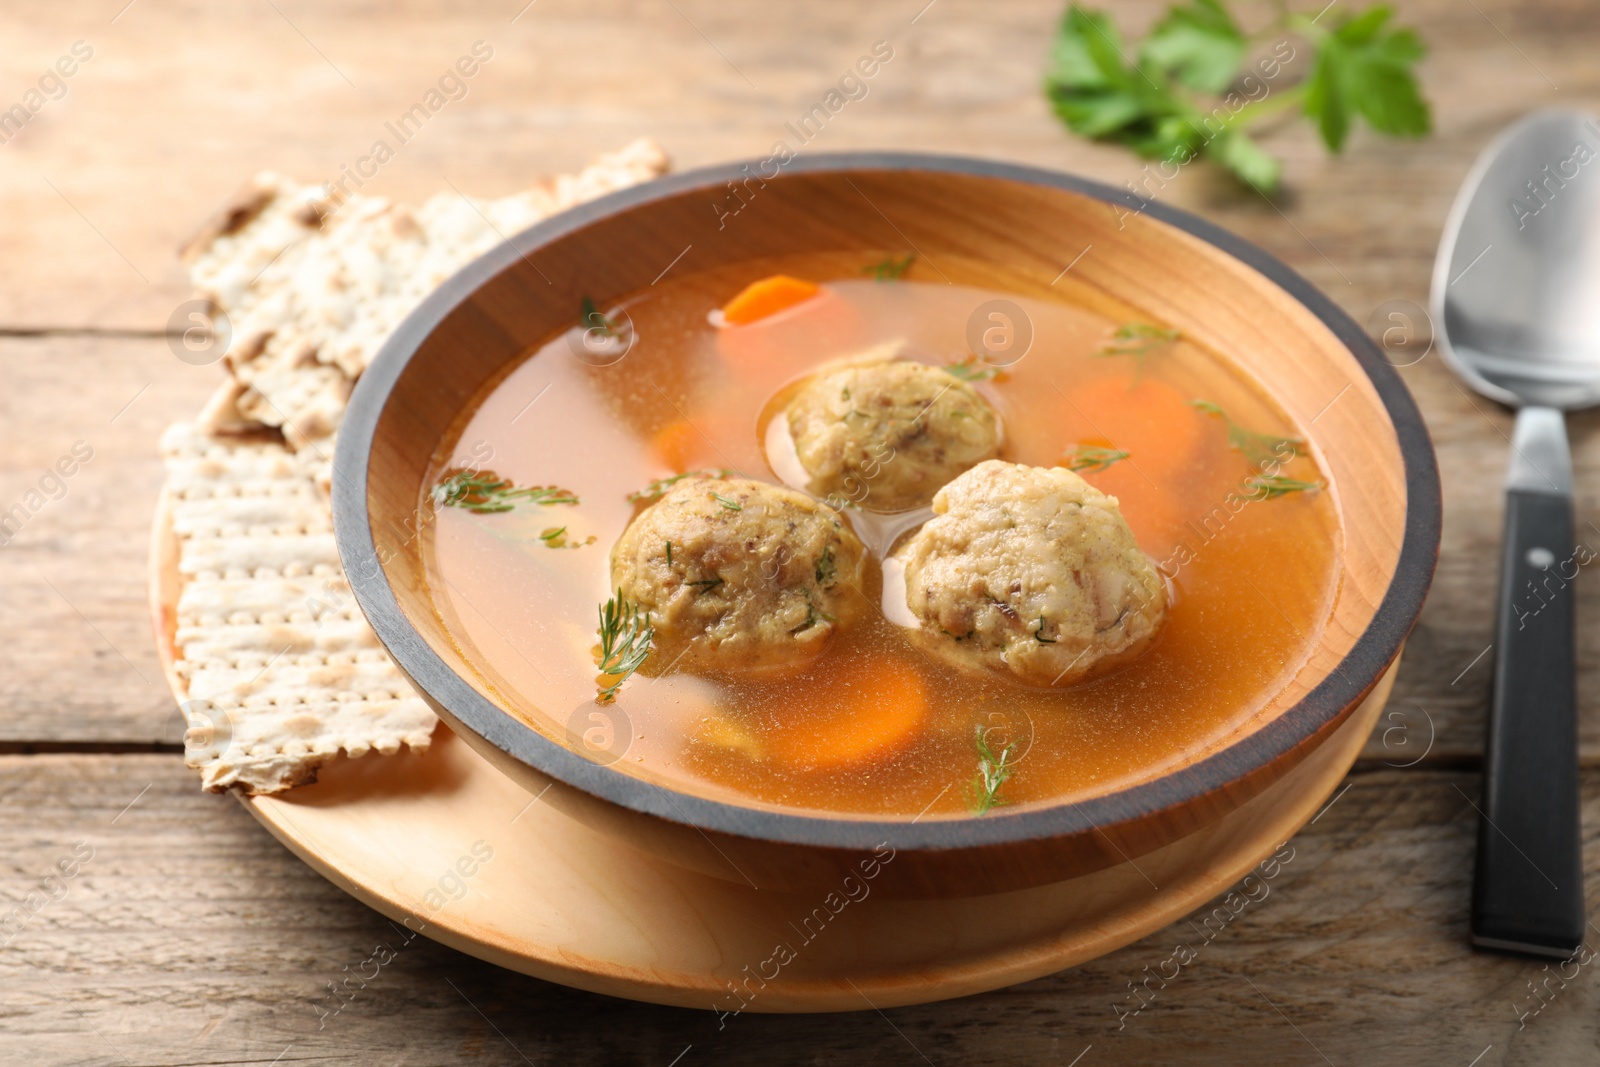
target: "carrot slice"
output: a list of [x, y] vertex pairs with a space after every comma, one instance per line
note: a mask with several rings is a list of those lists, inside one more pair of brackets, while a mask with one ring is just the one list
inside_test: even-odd
[[830, 359], [846, 356], [870, 344], [873, 338], [859, 310], [835, 289], [821, 287], [815, 296], [794, 307], [791, 313], [715, 332], [715, 346], [733, 381], [759, 397], [758, 404], [788, 382], [815, 369], [819, 358]]
[[928, 711], [924, 680], [911, 664], [894, 658], [856, 657], [827, 669], [825, 685], [806, 686], [803, 692], [790, 691], [791, 704], [782, 723], [774, 729], [763, 730], [772, 756], [794, 765], [829, 768], [847, 765], [882, 755], [910, 738]]
[[704, 439], [688, 420], [678, 419], [664, 426], [652, 435], [649, 444], [650, 451], [655, 458], [675, 472], [679, 472], [690, 469], [694, 462], [705, 448]]
[[1146, 378], [1133, 383], [1122, 377], [1103, 377], [1080, 383], [1067, 390], [1070, 422], [1088, 431], [1081, 440], [1096, 438], [1107, 440], [1113, 448], [1130, 452], [1132, 463], [1118, 463], [1107, 471], [1130, 465], [1168, 492], [1189, 469], [1206, 430], [1203, 414], [1192, 407], [1187, 396], [1177, 388], [1158, 379]]
[[770, 316], [811, 298], [819, 292], [820, 287], [814, 283], [780, 274], [761, 279], [751, 284], [725, 304], [722, 309], [725, 322], [734, 325], [745, 325]]
[[1119, 500], [1122, 512], [1144, 551], [1162, 560], [1183, 537], [1183, 518], [1177, 501], [1184, 496], [1185, 482], [1195, 476], [1194, 465], [1207, 430], [1202, 413], [1191, 407], [1184, 392], [1158, 379], [1146, 378], [1136, 382], [1119, 376], [1090, 379], [1068, 388], [1064, 422], [1082, 434], [1063, 444], [1092, 444], [1128, 452], [1130, 456], [1099, 471], [1081, 471], [1088, 482]]

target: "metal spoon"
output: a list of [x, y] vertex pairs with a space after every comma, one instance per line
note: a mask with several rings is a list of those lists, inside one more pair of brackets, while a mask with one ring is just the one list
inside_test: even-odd
[[1443, 357], [1475, 390], [1518, 410], [1508, 477], [1496, 637], [1496, 662], [1488, 729], [1471, 924], [1474, 945], [1566, 959], [1582, 943], [1585, 920], [1580, 831], [1572, 578], [1595, 554], [1575, 549], [1572, 469], [1562, 412], [1600, 404], [1600, 121], [1581, 111], [1553, 110], [1534, 113], [1506, 130], [1479, 156], [1452, 209], [1435, 264], [1431, 301]]

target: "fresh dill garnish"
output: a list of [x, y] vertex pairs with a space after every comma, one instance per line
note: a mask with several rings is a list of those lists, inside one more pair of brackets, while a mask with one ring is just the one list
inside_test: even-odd
[[672, 542], [668, 539], [665, 543], [667, 565], [671, 567], [673, 562], [672, 559]]
[[488, 470], [463, 469], [447, 473], [433, 489], [432, 498], [437, 507], [460, 507], [477, 514], [508, 513], [523, 504], [539, 505], [578, 504], [580, 499], [571, 491], [554, 486], [536, 486], [517, 488], [514, 483]]
[[588, 295], [581, 298], [580, 311], [580, 323], [584, 330], [596, 330], [603, 336], [608, 338], [616, 336], [616, 327], [597, 307], [594, 301]]
[[915, 258], [915, 253], [908, 253], [904, 257], [897, 259], [891, 256], [882, 261], [863, 268], [863, 273], [870, 274], [878, 281], [882, 282], [898, 280], [904, 276]]
[[1178, 340], [1181, 336], [1179, 330], [1163, 328], [1146, 323], [1133, 322], [1120, 325], [1114, 332], [1111, 339], [1093, 354], [1099, 357], [1131, 357], [1135, 360], [1136, 375], [1135, 382], [1142, 375], [1146, 359], [1152, 351]]
[[612, 703], [621, 686], [645, 661], [652, 649], [654, 633], [649, 614], [623, 597], [620, 588], [615, 597], [609, 599], [599, 609], [599, 631], [600, 641], [598, 663], [600, 675], [605, 679], [614, 679], [608, 684], [597, 684], [597, 700], [601, 703]]
[[1044, 636], [1044, 631], [1046, 623], [1046, 619], [1042, 611], [1037, 621], [1037, 628], [1032, 632], [1037, 642], [1043, 644], [1052, 644], [1058, 642], [1058, 638], [1048, 638]]
[[1259, 475], [1246, 478], [1244, 485], [1252, 498], [1264, 500], [1271, 499], [1297, 492], [1308, 492], [1320, 490], [1324, 486], [1322, 481], [1305, 481], [1278, 475]]
[[[1284, 462], [1298, 454], [1298, 447], [1304, 443], [1302, 439], [1297, 437], [1251, 431], [1240, 426], [1217, 404], [1201, 399], [1195, 399], [1190, 402], [1193, 407], [1221, 418], [1226, 425], [1228, 443], [1232, 449], [1242, 454], [1255, 465], [1274, 460]], [[1288, 455], [1281, 454], [1284, 448], [1288, 449]]]
[[1103, 345], [1096, 354], [1102, 356], [1142, 356], [1160, 346], [1168, 344], [1179, 339], [1181, 335], [1177, 329], [1168, 329], [1141, 322], [1132, 322], [1119, 326], [1112, 335], [1112, 340]]
[[732, 511], [742, 511], [742, 505], [738, 502], [711, 491], [708, 495], [719, 503], [724, 509]]
[[566, 543], [566, 533], [567, 527], [549, 527], [538, 535], [540, 540], [544, 542], [550, 547], [564, 547]]
[[1118, 461], [1129, 458], [1130, 453], [1126, 451], [1091, 445], [1077, 444], [1068, 449], [1063, 458], [1067, 469], [1076, 472], [1087, 471], [1092, 473], [1105, 470]]
[[952, 376], [963, 381], [979, 381], [992, 380], [1000, 374], [1000, 368], [979, 366], [975, 359], [969, 358], [956, 363], [945, 365], [943, 369]]
[[697, 469], [655, 480], [643, 489], [629, 494], [626, 499], [635, 503], [659, 499], [678, 482], [688, 478], [701, 476], [705, 477], [724, 478], [731, 476], [736, 472], [726, 469]]
[[816, 581], [819, 586], [825, 585], [831, 582], [836, 574], [836, 567], [832, 547], [827, 547], [823, 552], [815, 564], [814, 572]]
[[982, 724], [975, 726], [974, 741], [979, 760], [975, 778], [971, 786], [970, 809], [975, 816], [982, 816], [994, 807], [1007, 802], [997, 795], [1001, 787], [1011, 776], [1011, 762], [1015, 749], [1015, 742], [1007, 744], [997, 757], [989, 744]]
[[717, 587], [724, 583], [724, 579], [719, 576], [714, 578], [687, 582], [685, 584], [692, 587], [699, 587], [703, 593]]

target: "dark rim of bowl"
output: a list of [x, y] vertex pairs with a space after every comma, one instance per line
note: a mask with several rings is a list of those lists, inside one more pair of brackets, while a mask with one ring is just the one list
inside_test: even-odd
[[608, 216], [697, 189], [716, 190], [747, 175], [747, 163], [721, 164], [670, 176], [601, 197], [534, 225], [470, 263], [422, 302], [393, 333], [355, 388], [340, 431], [334, 464], [333, 505], [338, 549], [358, 602], [397, 665], [434, 701], [507, 755], [552, 778], [619, 806], [683, 825], [761, 840], [816, 847], [865, 850], [889, 840], [897, 850], [945, 850], [1069, 836], [1143, 817], [1205, 796], [1268, 765], [1304, 743], [1367, 693], [1394, 660], [1420, 611], [1436, 565], [1441, 523], [1441, 498], [1436, 461], [1427, 429], [1400, 376], [1358, 324], [1301, 276], [1256, 246], [1192, 214], [1103, 184], [1041, 168], [949, 155], [890, 152], [846, 152], [798, 158], [783, 167], [785, 173], [915, 171], [955, 173], [1059, 189], [1146, 214], [1217, 247], [1271, 280], [1324, 323], [1358, 361], [1386, 408], [1403, 458], [1407, 499], [1405, 529], [1395, 573], [1370, 624], [1338, 665], [1301, 700], [1259, 729], [1197, 763], [1138, 785], [1086, 800], [1007, 812], [994, 811], [982, 818], [926, 821], [817, 815], [744, 806], [673, 790], [596, 763], [536, 731], [490, 701], [444, 663], [405, 617], [376, 553], [367, 505], [370, 446], [392, 390], [416, 351], [444, 318], [487, 281], [548, 243]]

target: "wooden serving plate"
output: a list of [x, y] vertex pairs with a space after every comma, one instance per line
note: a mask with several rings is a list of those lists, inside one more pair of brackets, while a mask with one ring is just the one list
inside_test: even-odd
[[[275, 796], [238, 798], [281, 842], [331, 881], [408, 930], [503, 967], [573, 987], [642, 1001], [722, 1011], [823, 1012], [913, 1004], [982, 992], [1039, 977], [1103, 955], [1165, 926], [1222, 893], [1312, 818], [1359, 754], [1392, 689], [1393, 667], [1331, 737], [1265, 791], [1197, 832], [1133, 860], [1055, 884], [1006, 893], [935, 900], [897, 900], [873, 893], [871, 881], [835, 914], [822, 896], [769, 891], [693, 872], [630, 847], [565, 816], [498, 771], [441, 723], [429, 752], [335, 760], [322, 769], [319, 782]], [[151, 563], [151, 603], [160, 654], [176, 699], [188, 698], [174, 671], [172, 628], [181, 580], [166, 500], [156, 514]], [[793, 958], [779, 964], [778, 945], [790, 946]]]

